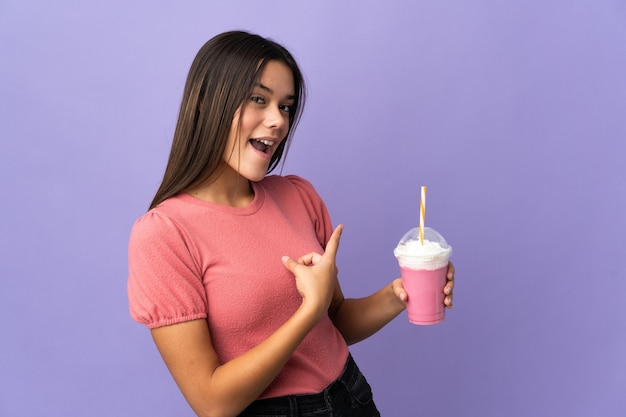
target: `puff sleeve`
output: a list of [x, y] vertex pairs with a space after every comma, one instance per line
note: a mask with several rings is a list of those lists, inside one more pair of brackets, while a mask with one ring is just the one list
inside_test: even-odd
[[129, 271], [128, 284], [128, 294], [131, 317], [135, 320], [146, 325], [150, 329], [196, 319], [207, 317], [207, 298], [197, 260], [197, 252], [183, 229], [173, 220], [164, 215], [152, 210], [137, 220], [133, 227], [129, 241], [128, 262]]

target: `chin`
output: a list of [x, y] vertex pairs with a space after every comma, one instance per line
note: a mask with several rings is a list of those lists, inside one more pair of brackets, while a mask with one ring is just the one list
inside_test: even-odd
[[267, 173], [266, 169], [265, 171], [256, 173], [248, 173], [248, 175], [245, 175], [242, 173], [249, 181], [258, 182], [262, 180], [266, 177]]

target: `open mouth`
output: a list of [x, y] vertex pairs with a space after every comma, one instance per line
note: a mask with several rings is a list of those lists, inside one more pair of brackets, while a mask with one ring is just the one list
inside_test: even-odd
[[269, 154], [271, 149], [271, 145], [274, 143], [268, 140], [257, 139], [253, 139], [255, 138], [249, 140], [249, 141], [253, 147], [257, 150], [266, 154]]

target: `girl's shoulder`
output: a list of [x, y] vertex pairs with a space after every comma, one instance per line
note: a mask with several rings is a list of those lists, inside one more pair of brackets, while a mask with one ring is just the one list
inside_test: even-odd
[[311, 182], [297, 175], [269, 175], [262, 182], [263, 186], [268, 190], [272, 192], [297, 192], [304, 198], [311, 200], [321, 200], [320, 196]]

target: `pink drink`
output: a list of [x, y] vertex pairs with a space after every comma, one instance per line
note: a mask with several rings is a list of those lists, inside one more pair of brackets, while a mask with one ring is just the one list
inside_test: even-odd
[[441, 235], [431, 228], [425, 227], [422, 241], [419, 237], [419, 228], [412, 229], [404, 235], [394, 250], [394, 254], [398, 260], [401, 271], [403, 285], [408, 295], [406, 308], [409, 321], [414, 324], [426, 325], [438, 323], [444, 320], [445, 311], [444, 300], [445, 296], [443, 292], [446, 281], [448, 262], [452, 249]]
[[411, 323], [425, 325], [438, 323], [444, 320], [445, 311], [444, 304], [444, 296], [443, 289], [446, 282], [447, 266], [433, 270], [417, 270], [406, 267], [400, 267], [404, 287], [409, 295], [407, 302], [407, 310], [408, 318]]

